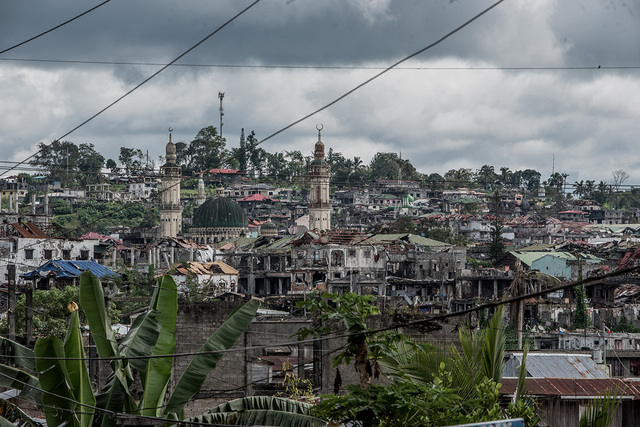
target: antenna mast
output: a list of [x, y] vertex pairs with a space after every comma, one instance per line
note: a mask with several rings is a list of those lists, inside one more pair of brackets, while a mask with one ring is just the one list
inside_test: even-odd
[[218, 95], [220, 101], [220, 105], [219, 109], [220, 117], [219, 134], [221, 139], [222, 139], [222, 135], [223, 121], [224, 112], [222, 103], [224, 98], [225, 93], [223, 92], [219, 92]]

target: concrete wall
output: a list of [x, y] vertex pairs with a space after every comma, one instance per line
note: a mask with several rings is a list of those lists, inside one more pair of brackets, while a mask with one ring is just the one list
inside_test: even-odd
[[[265, 355], [267, 348], [287, 347], [294, 358], [298, 352], [298, 342], [290, 336], [301, 328], [310, 327], [310, 321], [299, 317], [266, 315], [257, 317], [249, 328], [237, 342], [234, 348], [243, 350], [229, 352], [222, 357], [217, 367], [206, 379], [200, 393], [196, 397], [185, 409], [185, 416], [198, 414], [219, 403], [255, 393], [252, 383], [263, 378], [253, 378], [251, 361], [253, 357]], [[241, 302], [214, 301], [203, 303], [180, 303], [176, 329], [176, 354], [196, 352], [206, 340], [224, 321], [230, 313]], [[316, 394], [329, 393], [333, 391], [336, 369], [332, 367], [331, 361], [343, 348], [347, 338], [334, 338], [315, 345], [308, 343], [302, 349], [306, 357], [316, 357], [315, 365], [321, 373]], [[456, 336], [453, 330], [458, 324], [454, 322], [438, 323], [413, 327], [400, 328], [400, 332], [417, 341], [424, 342], [444, 341], [448, 342], [457, 341], [450, 338]], [[378, 328], [394, 324], [402, 324], [416, 319], [402, 309], [404, 305], [400, 299], [387, 298], [378, 300], [380, 311], [386, 315], [373, 317], [369, 323], [369, 328]], [[174, 387], [181, 375], [187, 367], [192, 357], [181, 356], [174, 359], [174, 375], [169, 386]], [[343, 388], [347, 385], [360, 382], [353, 366], [344, 366], [340, 366]], [[340, 322], [331, 325], [336, 334], [344, 335], [344, 327]]]

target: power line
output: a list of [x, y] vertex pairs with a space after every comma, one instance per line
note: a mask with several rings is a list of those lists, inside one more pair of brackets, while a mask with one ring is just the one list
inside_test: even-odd
[[[591, 66], [558, 66], [536, 67], [529, 66], [519, 67], [514, 66], [448, 67], [423, 66], [409, 67], [394, 67], [394, 70], [453, 71], [480, 70], [530, 71], [597, 70], [631, 70], [640, 69], [640, 66], [605, 66], [593, 65]], [[174, 63], [170, 67], [216, 68], [245, 69], [253, 69], [318, 70], [384, 70], [388, 67], [377, 66], [323, 65], [290, 65], [278, 64], [274, 65], [264, 64], [206, 64], [184, 63]], [[166, 63], [154, 62], [74, 60], [52, 59], [12, 58], [0, 58], [0, 61], [29, 62], [72, 64], [103, 65], [161, 66], [167, 65]]]
[[2, 54], [23, 45], [32, 41], [53, 31], [89, 13], [106, 4], [112, 0], [105, 0], [105, 1], [82, 13], [54, 27], [41, 33], [26, 40], [10, 47], [0, 51], [0, 54]]
[[312, 112], [275, 132], [258, 142], [256, 145], [260, 144], [268, 140], [290, 128], [303, 121], [330, 107], [381, 76], [393, 69], [397, 66], [435, 46], [461, 30], [503, 2], [505, 0], [500, 0], [498, 1], [442, 37], [436, 41], [421, 49], [398, 61], [372, 77], [337, 98], [324, 106]]
[[[277, 346], [290, 346], [298, 344], [308, 344], [335, 339], [341, 339], [364, 335], [368, 336], [405, 327], [419, 326], [469, 314], [475, 312], [529, 299], [543, 296], [558, 291], [572, 288], [576, 286], [591, 286], [606, 279], [624, 275], [640, 270], [640, 266], [634, 266], [593, 277], [548, 288], [543, 290], [503, 299], [499, 301], [486, 303], [467, 309], [438, 315], [419, 320], [398, 322], [391, 325], [356, 333], [345, 333], [345, 329], [318, 337], [301, 340], [281, 342]], [[91, 360], [102, 360], [106, 361], [176, 357], [183, 357], [212, 354], [232, 353], [253, 350], [261, 350], [272, 347], [273, 344], [243, 347], [235, 347], [224, 350], [201, 352], [191, 352], [175, 353], [168, 355], [157, 355], [99, 358], [91, 358]], [[67, 360], [88, 360], [88, 358], [68, 358]]]
[[[173, 60], [148, 77], [111, 103], [72, 129], [56, 139], [55, 141], [59, 141], [74, 132], [88, 123], [106, 111], [126, 97], [138, 89], [186, 55], [195, 49], [207, 40], [230, 24], [262, 0], [255, 0], [255, 1], [235, 15], [195, 44], [182, 53]], [[9, 171], [26, 162], [34, 157], [44, 149], [41, 149], [28, 157], [12, 168], [0, 174], [0, 178], [3, 176]]]

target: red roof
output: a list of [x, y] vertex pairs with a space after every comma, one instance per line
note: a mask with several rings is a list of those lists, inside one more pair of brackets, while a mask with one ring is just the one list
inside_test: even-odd
[[587, 214], [589, 213], [577, 210], [569, 210], [565, 211], [557, 212], [560, 214]]
[[260, 194], [253, 194], [253, 195], [238, 199], [235, 200], [238, 202], [255, 202], [270, 201], [275, 202], [276, 200], [272, 198], [264, 196]]
[[215, 168], [203, 171], [209, 174], [241, 174], [243, 173], [239, 170], [231, 169], [219, 169]]

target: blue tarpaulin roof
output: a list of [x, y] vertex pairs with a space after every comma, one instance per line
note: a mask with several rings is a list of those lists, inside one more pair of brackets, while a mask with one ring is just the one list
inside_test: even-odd
[[99, 278], [112, 276], [117, 277], [117, 274], [108, 268], [94, 261], [79, 261], [57, 260], [50, 260], [41, 266], [21, 276], [22, 277], [28, 279], [50, 277], [52, 276], [62, 278], [72, 278], [79, 277], [83, 271], [89, 271]]

